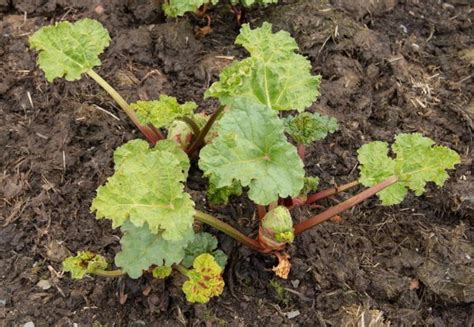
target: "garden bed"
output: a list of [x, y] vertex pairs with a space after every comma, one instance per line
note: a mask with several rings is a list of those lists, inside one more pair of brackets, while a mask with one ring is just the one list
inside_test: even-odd
[[[140, 135], [104, 91], [88, 78], [72, 83], [60, 80], [48, 85], [35, 63], [35, 53], [28, 49], [27, 36], [52, 21], [90, 17], [101, 21], [110, 32], [113, 42], [103, 55], [98, 71], [130, 101], [158, 98], [161, 93], [176, 96], [181, 102], [194, 100], [204, 112], [218, 106], [214, 100], [202, 100], [202, 94], [232, 59], [245, 57], [245, 51], [232, 43], [239, 31], [234, 15], [223, 6], [211, 10], [213, 33], [196, 39], [195, 30], [207, 22], [192, 16], [166, 20], [154, 1], [110, 1], [98, 8], [97, 1], [41, 1], [0, 1], [0, 124], [1, 166], [0, 241], [0, 320], [12, 324], [58, 325], [67, 326], [77, 323], [86, 325], [207, 324], [338, 326], [359, 321], [359, 317], [403, 325], [461, 326], [473, 321], [473, 246], [474, 180], [472, 175], [473, 63], [472, 9], [466, 1], [348, 1], [344, 0], [285, 2], [264, 9], [247, 11], [245, 18], [254, 27], [265, 21], [290, 32], [312, 64], [314, 74], [322, 74], [321, 95], [310, 110], [338, 118], [341, 129], [306, 150], [306, 170], [324, 181], [322, 187], [346, 183], [358, 177], [356, 149], [372, 140], [393, 141], [393, 135], [402, 132], [419, 132], [457, 151], [463, 159], [442, 190], [433, 187], [422, 197], [409, 196], [400, 206], [382, 207], [376, 197], [342, 215], [342, 221], [322, 224], [298, 238], [289, 249], [293, 265], [288, 281], [278, 279], [272, 274], [275, 258], [251, 252], [213, 230], [230, 259], [224, 275], [227, 286], [222, 296], [202, 306], [187, 303], [180, 289], [181, 280], [87, 278], [76, 282], [61, 272], [61, 260], [78, 250], [89, 249], [112, 259], [119, 249], [118, 234], [107, 221], [97, 221], [88, 210], [96, 189], [113, 173], [112, 154], [116, 147]], [[243, 231], [250, 232], [258, 225], [253, 209], [245, 200], [233, 199], [226, 208], [212, 209], [207, 207], [200, 173], [195, 168], [190, 175], [189, 192], [200, 209], [212, 211]], [[295, 218], [308, 216], [319, 209], [296, 209]], [[328, 206], [349, 196], [339, 195], [320, 204]]]

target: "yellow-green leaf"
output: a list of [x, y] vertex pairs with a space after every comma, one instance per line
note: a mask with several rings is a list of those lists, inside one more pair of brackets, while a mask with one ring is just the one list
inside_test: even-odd
[[63, 262], [63, 271], [71, 273], [72, 279], [81, 279], [87, 274], [93, 273], [98, 270], [105, 270], [108, 265], [105, 258], [92, 252], [88, 251], [79, 251], [76, 256], [66, 258]]
[[222, 275], [221, 276], [223, 270], [211, 254], [206, 253], [200, 255], [194, 260], [193, 269], [189, 270], [187, 274], [188, 280], [184, 283], [182, 288], [189, 302], [207, 303], [213, 296], [218, 296], [223, 292], [224, 286], [224, 281]]
[[446, 147], [434, 145], [434, 141], [417, 133], [411, 134], [401, 134], [396, 137], [395, 142], [392, 146], [392, 150], [396, 156], [394, 159], [388, 156], [388, 144], [384, 142], [376, 141], [362, 146], [358, 151], [360, 177], [359, 181], [366, 186], [372, 186], [392, 176], [398, 177], [399, 181], [378, 193], [383, 205], [388, 205], [397, 204], [403, 201], [409, 189], [413, 191], [418, 196], [425, 192], [425, 187], [427, 182], [433, 182], [438, 186], [442, 186], [449, 176], [445, 170], [452, 169], [460, 162], [460, 157], [456, 152]]
[[194, 213], [194, 204], [189, 194], [185, 192], [183, 183], [186, 179], [189, 162], [186, 156], [179, 147], [169, 140], [159, 141], [153, 149], [143, 147], [143, 141], [132, 141], [115, 150], [117, 154], [114, 158], [117, 162], [114, 175], [109, 178], [106, 184], [98, 188], [96, 197], [92, 203], [91, 210], [96, 213], [98, 219], [107, 218], [111, 220], [114, 228], [120, 226], [128, 220], [138, 227], [148, 224], [150, 231], [155, 234], [160, 233], [165, 240], [176, 241], [181, 240], [192, 226]]
[[99, 21], [86, 18], [73, 23], [66, 21], [60, 22], [50, 26], [43, 27], [32, 35], [29, 39], [30, 47], [39, 51], [37, 63], [45, 73], [47, 81], [51, 82], [56, 78], [65, 77], [66, 80], [71, 81], [80, 79], [82, 74], [96, 66], [101, 64], [99, 56], [110, 43], [110, 37], [107, 31]]

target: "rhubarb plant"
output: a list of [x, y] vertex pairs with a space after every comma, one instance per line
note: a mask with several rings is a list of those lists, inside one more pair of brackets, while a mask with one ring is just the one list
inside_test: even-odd
[[[210, 114], [196, 113], [197, 105], [192, 102], [182, 102], [163, 94], [159, 99], [128, 104], [115, 90], [91, 69], [100, 64], [98, 56], [111, 41], [105, 29], [96, 21], [85, 19], [75, 23], [63, 22], [43, 28], [30, 37], [30, 45], [39, 52], [38, 63], [49, 81], [63, 77], [69, 80], [76, 80], [86, 73], [100, 84], [116, 100], [148, 140], [137, 139], [129, 141], [116, 149], [113, 156], [114, 172], [99, 189], [90, 207], [97, 219], [107, 219], [121, 231], [120, 250], [114, 257], [115, 269], [108, 269], [109, 265], [104, 256], [84, 250], [64, 261], [63, 268], [74, 278], [82, 278], [86, 275], [139, 278], [145, 274], [160, 279], [173, 277], [175, 272], [186, 276], [182, 288], [189, 302], [204, 303], [223, 292], [227, 255], [219, 249], [216, 237], [204, 230], [204, 225], [217, 230], [258, 252], [275, 256], [278, 262], [273, 270], [280, 278], [287, 278], [291, 270], [290, 256], [284, 251], [300, 233], [339, 214], [376, 194], [384, 205], [399, 204], [411, 190], [420, 197], [430, 181], [441, 187], [449, 176], [447, 172], [460, 162], [459, 154], [446, 147], [435, 145], [434, 141], [417, 133], [397, 135], [389, 151], [388, 143], [376, 141], [365, 144], [358, 151], [360, 179], [346, 184], [317, 192], [319, 177], [305, 174], [304, 147], [335, 132], [339, 126], [335, 119], [307, 110], [317, 98], [320, 76], [312, 76], [310, 62], [299, 53], [295, 40], [286, 31], [273, 32], [270, 23], [254, 30], [245, 24], [235, 42], [248, 50], [249, 56], [226, 67], [205, 94], [218, 99], [221, 104]], [[227, 205], [230, 196], [248, 197], [255, 206], [255, 226], [256, 238], [241, 233], [229, 218], [220, 219], [208, 213], [220, 205]], [[352, 197], [295, 224], [292, 215], [292, 208], [306, 204], [310, 209], [315, 202], [359, 185], [369, 187]], [[194, 180], [203, 176], [202, 184], [207, 180], [208, 203], [198, 209], [187, 185], [190, 173]]]

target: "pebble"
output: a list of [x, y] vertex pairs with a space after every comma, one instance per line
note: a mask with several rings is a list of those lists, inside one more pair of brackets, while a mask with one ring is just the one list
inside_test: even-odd
[[23, 326], [24, 327], [35, 327], [35, 324], [34, 323], [30, 321], [30, 322], [25, 323]]
[[300, 315], [300, 311], [298, 310], [294, 310], [296, 311], [291, 311], [286, 313], [286, 315], [288, 319], [292, 319]]
[[52, 286], [50, 282], [48, 281], [50, 280], [41, 280], [35, 285], [37, 286], [43, 290], [47, 290], [51, 288]]

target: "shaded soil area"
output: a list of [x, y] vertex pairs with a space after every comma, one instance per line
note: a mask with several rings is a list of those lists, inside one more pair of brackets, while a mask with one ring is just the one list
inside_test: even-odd
[[[225, 273], [226, 289], [221, 297], [201, 306], [185, 302], [179, 277], [167, 280], [86, 278], [77, 282], [61, 272], [61, 261], [71, 253], [89, 248], [112, 260], [119, 249], [119, 236], [106, 221], [97, 221], [88, 209], [96, 189], [113, 173], [112, 154], [116, 147], [139, 136], [125, 116], [96, 84], [86, 78], [76, 82], [56, 81], [49, 85], [35, 63], [35, 54], [27, 48], [27, 35], [53, 21], [91, 17], [99, 20], [109, 29], [113, 42], [102, 56], [103, 63], [97, 70], [130, 101], [157, 98], [161, 93], [176, 96], [180, 101], [195, 100], [202, 110], [213, 110], [217, 102], [201, 99], [205, 90], [232, 57], [243, 58], [246, 52], [232, 43], [239, 31], [233, 15], [225, 5], [211, 10], [213, 32], [204, 38], [195, 38], [194, 29], [207, 23], [193, 16], [167, 21], [154, 1], [120, 0], [102, 2], [103, 13], [96, 9], [100, 1], [37, 0], [0, 1], [0, 263], [0, 322], [4, 325], [21, 325], [31, 321], [37, 326], [71, 326], [75, 323], [86, 326], [199, 325], [248, 325], [355, 326], [362, 321], [375, 326], [471, 326], [474, 318], [473, 216], [474, 186], [472, 155], [474, 46], [473, 9], [468, 0], [434, 1], [403, 0], [355, 1], [285, 1], [265, 9], [248, 11], [245, 16], [252, 26], [271, 21], [275, 30], [286, 29], [297, 39], [301, 52], [310, 58], [314, 73], [322, 75], [321, 97], [310, 109], [336, 117], [340, 122], [340, 130], [307, 150], [306, 166], [309, 173], [321, 177], [324, 187], [357, 179], [356, 149], [370, 140], [391, 141], [398, 132], [419, 132], [461, 153], [462, 161], [443, 189], [430, 187], [426, 195], [416, 198], [412, 195], [399, 206], [381, 207], [375, 198], [344, 214], [342, 223], [325, 223], [300, 236], [289, 250], [293, 265], [288, 281], [276, 279], [271, 271], [276, 259], [251, 252], [216, 232], [222, 248], [230, 257]], [[214, 212], [249, 234], [257, 227], [253, 209], [245, 200], [234, 199], [230, 205]], [[190, 192], [197, 204], [207, 210], [204, 195], [200, 192], [201, 178], [197, 172], [191, 175]], [[308, 217], [319, 209], [295, 209], [297, 219]], [[326, 206], [346, 198], [345, 194], [321, 203]]]

